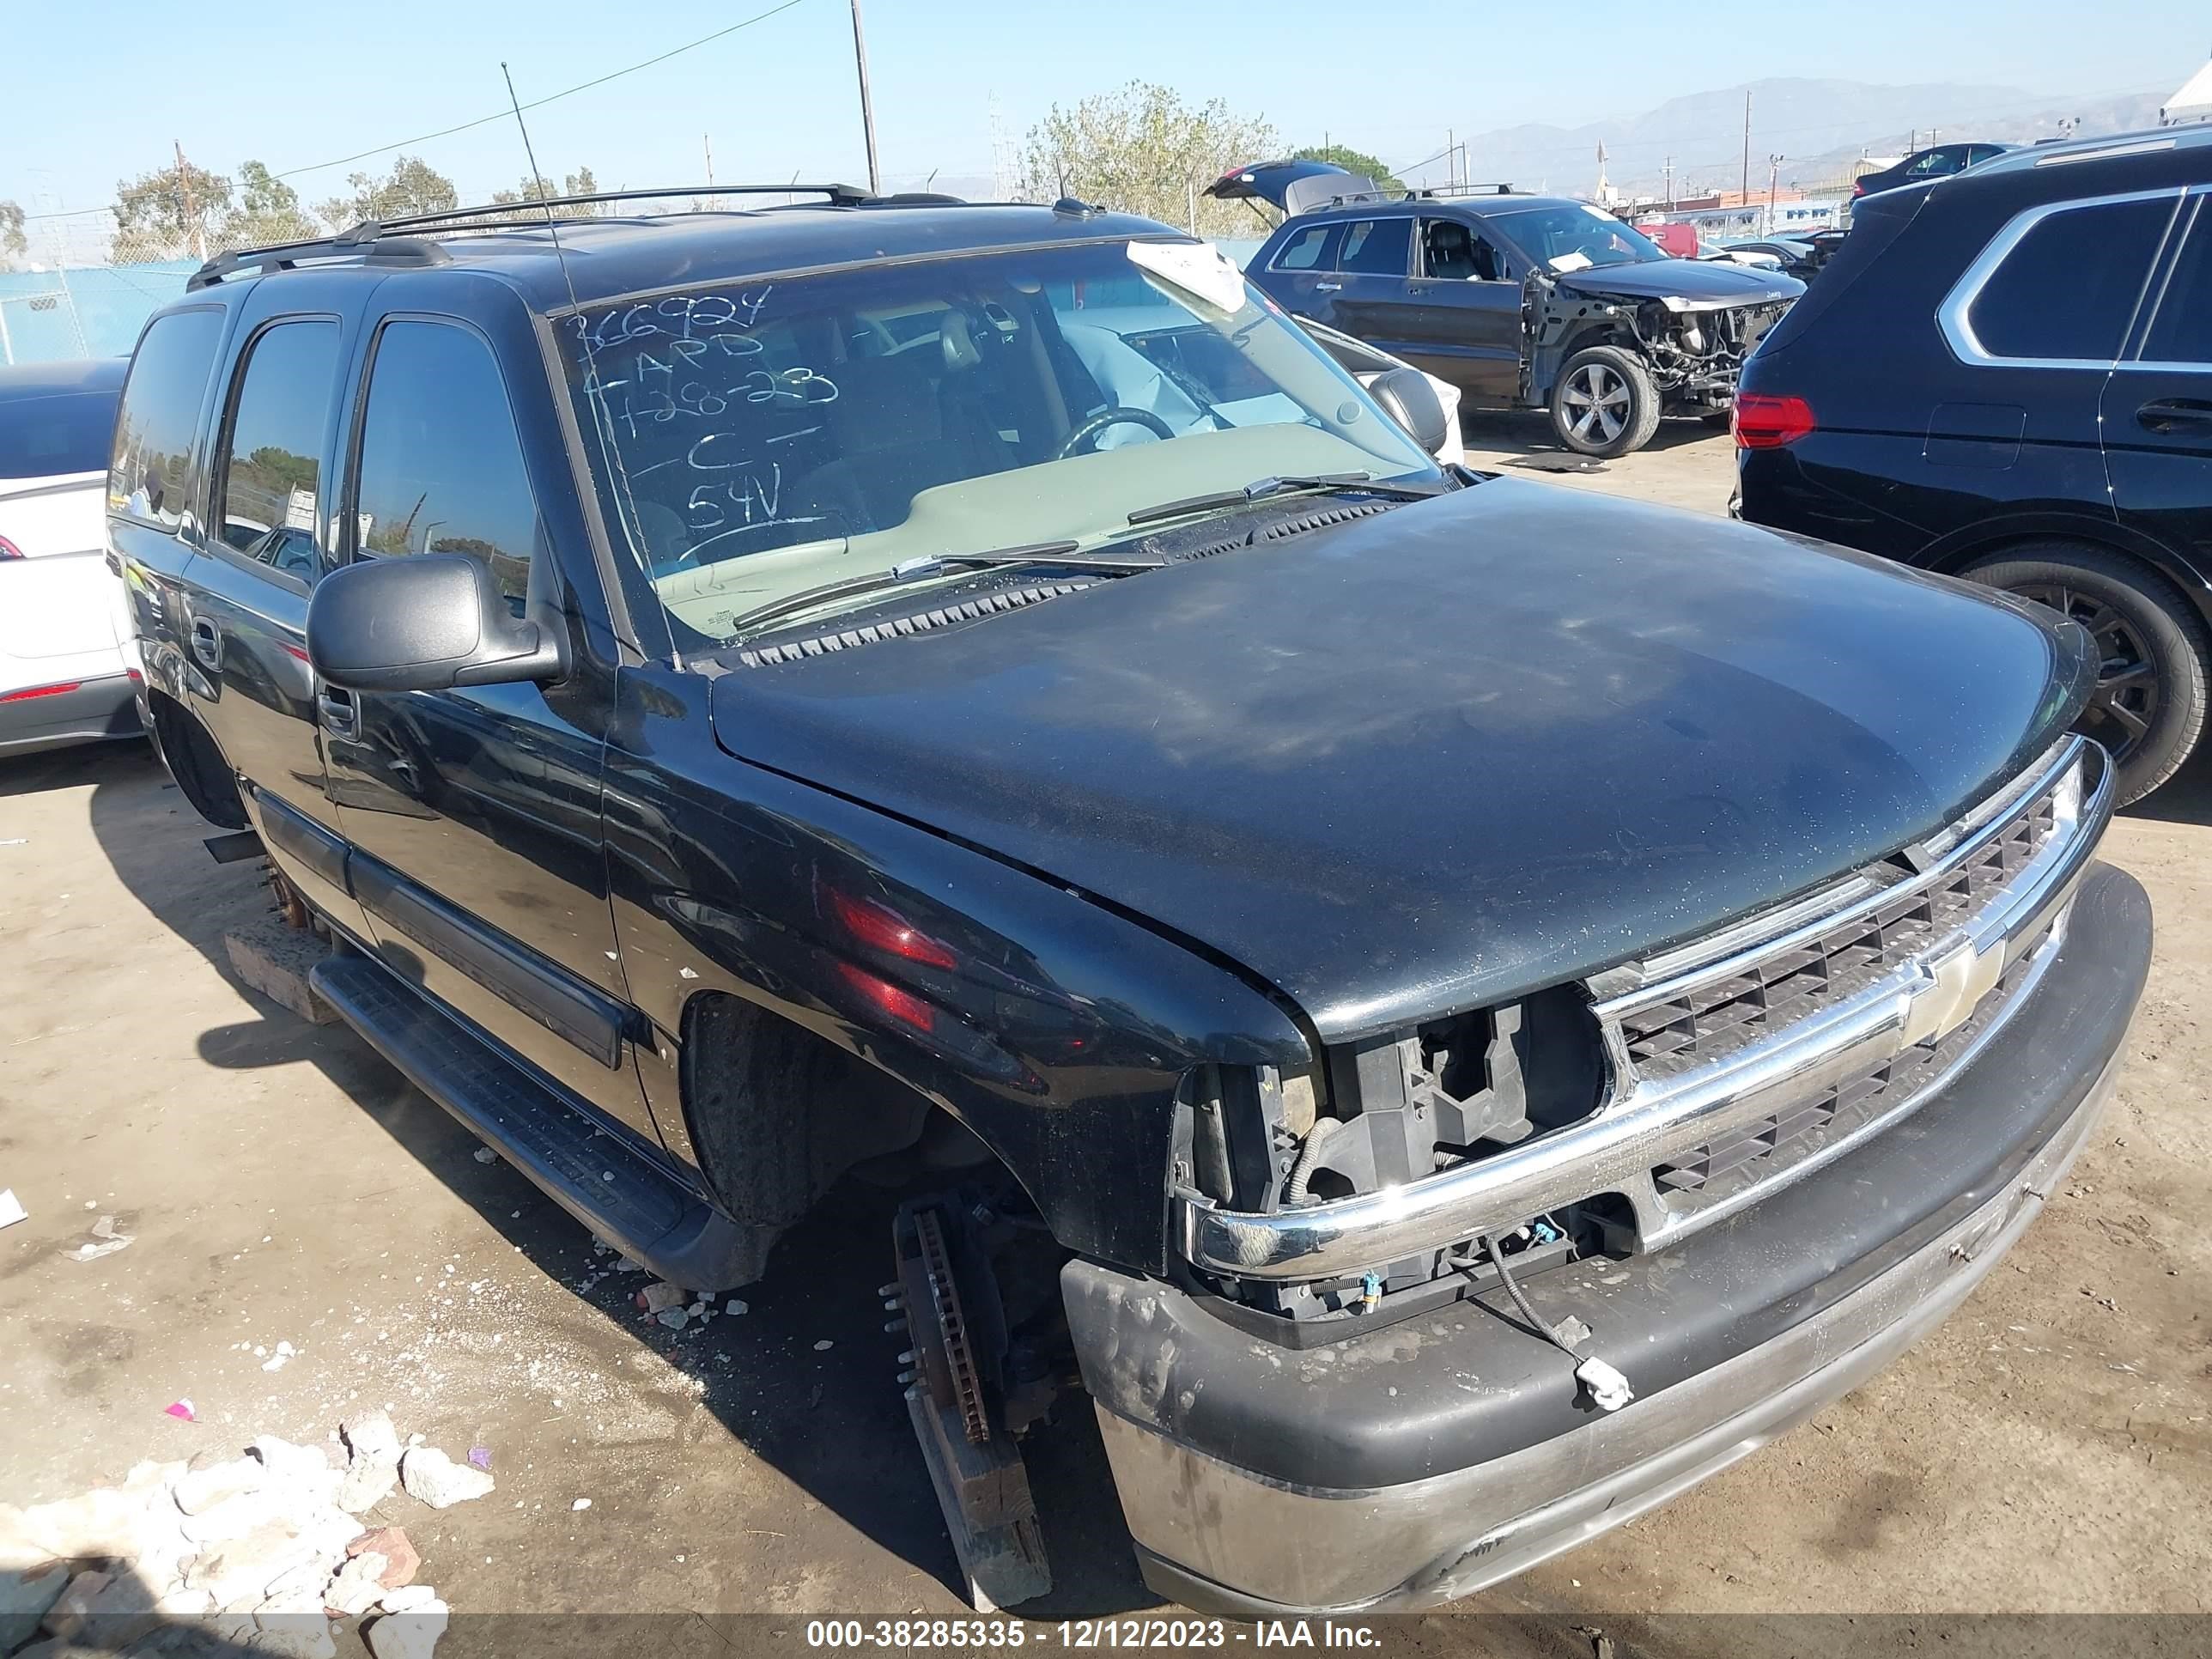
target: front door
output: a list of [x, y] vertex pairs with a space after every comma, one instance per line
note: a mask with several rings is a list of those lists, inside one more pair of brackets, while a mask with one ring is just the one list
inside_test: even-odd
[[1469, 398], [1492, 404], [1510, 403], [1517, 393], [1521, 357], [1522, 278], [1509, 252], [1459, 217], [1443, 216], [1420, 220], [1416, 250], [1416, 274], [1408, 289], [1413, 314], [1408, 325], [1413, 337], [1399, 354], [1421, 368], [1461, 387]]
[[351, 295], [311, 276], [250, 295], [237, 329], [244, 342], [224, 395], [210, 460], [210, 513], [186, 576], [185, 647], [191, 705], [232, 769], [250, 781], [246, 804], [271, 860], [316, 908], [350, 933], [362, 931], [362, 912], [347, 890], [341, 833], [327, 795], [318, 718], [318, 689], [305, 646], [306, 612], [320, 567], [319, 547], [327, 523], [325, 479], [347, 337], [343, 308]]
[[[500, 685], [436, 692], [348, 695], [324, 710], [332, 792], [353, 857], [353, 875], [382, 960], [579, 1097], [652, 1139], [653, 1128], [629, 1053], [627, 998], [615, 948], [600, 836], [601, 775], [612, 676], [579, 648], [576, 672], [558, 685]], [[493, 333], [504, 328], [511, 362], [529, 365], [537, 342], [519, 314], [488, 310], [482, 331], [448, 318], [387, 318], [370, 343], [344, 529], [352, 557], [459, 552], [487, 561], [514, 608], [551, 605], [574, 623], [579, 583], [596, 582], [588, 553], [574, 544], [578, 523], [556, 438], [550, 461], [532, 465]], [[541, 509], [565, 490], [570, 499], [556, 516]]]

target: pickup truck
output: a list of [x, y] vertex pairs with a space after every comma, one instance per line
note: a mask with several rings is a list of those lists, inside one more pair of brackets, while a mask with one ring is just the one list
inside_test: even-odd
[[1435, 404], [1410, 371], [1358, 385], [1212, 249], [1162, 225], [1092, 209], [720, 185], [704, 213], [601, 198], [433, 216], [212, 260], [143, 335], [122, 399], [107, 522], [144, 648], [146, 720], [181, 789], [211, 823], [258, 839], [299, 915], [330, 939], [313, 986], [354, 1030], [585, 1224], [674, 1283], [712, 1291], [757, 1279], [782, 1233], [856, 1165], [900, 1194], [885, 1213], [908, 1410], [974, 1597], [1009, 1606], [1050, 1583], [1021, 1443], [1049, 1410], [1088, 1394], [1145, 1578], [1164, 1595], [1218, 1615], [1419, 1607], [1474, 1590], [1659, 1504], [1850, 1389], [1954, 1309], [2044, 1205], [2097, 1119], [2147, 970], [2151, 919], [2140, 887], [2094, 857], [2113, 799], [2105, 753], [2069, 731], [2097, 673], [2087, 634], [2032, 605], [1773, 532], [1435, 465]]

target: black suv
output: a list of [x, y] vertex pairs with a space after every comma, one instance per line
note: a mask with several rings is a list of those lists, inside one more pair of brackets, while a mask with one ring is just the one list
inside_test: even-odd
[[1321, 163], [1262, 163], [1231, 170], [1207, 192], [1227, 199], [1265, 198], [1289, 214], [1249, 263], [1251, 280], [1285, 309], [1364, 339], [1460, 387], [1471, 404], [1548, 409], [1559, 441], [1579, 453], [1603, 458], [1626, 454], [1650, 442], [1663, 412], [1691, 412], [1725, 418], [1742, 359], [1805, 287], [1792, 276], [1742, 265], [1674, 258], [1618, 217], [1582, 202], [1493, 190], [1469, 196], [1388, 196], [1365, 179]]
[[[1956, 1306], [2052, 1191], [2106, 1098], [2149, 954], [2142, 890], [2094, 858], [2112, 793], [2102, 751], [2066, 731], [2095, 674], [2081, 629], [2006, 599], [1744, 526], [1436, 467], [1364, 391], [1211, 249], [1158, 224], [1077, 206], [962, 205], [825, 189], [806, 204], [650, 216], [622, 201], [551, 202], [546, 224], [445, 215], [217, 260], [147, 327], [123, 396], [109, 520], [143, 639], [152, 726], [182, 789], [217, 824], [248, 827], [331, 946], [312, 983], [356, 1031], [579, 1218], [681, 1286], [735, 1287], [763, 1274], [778, 1237], [856, 1163], [904, 1188], [889, 1228], [914, 1424], [975, 1595], [1005, 1606], [1048, 1583], [1021, 1439], [1080, 1376], [1150, 1583], [1210, 1610], [1421, 1606], [1505, 1577], [1719, 1468], [1854, 1384]], [[279, 507], [313, 547], [282, 550], [264, 527]]]
[[1953, 175], [2006, 153], [2017, 146], [1994, 143], [1941, 144], [1914, 151], [1893, 166], [1862, 175], [1853, 182], [1853, 198], [1862, 198], [1910, 185], [1928, 183]]
[[2189, 128], [2015, 151], [1934, 185], [1884, 193], [1858, 209], [1853, 231], [1813, 291], [1767, 338], [1744, 373], [1738, 432], [1741, 516], [2010, 590], [2073, 616], [2095, 636], [2101, 675], [2083, 727], [2115, 755], [2123, 802], [2142, 797], [2172, 775], [2201, 742], [2212, 667], [2212, 130]]

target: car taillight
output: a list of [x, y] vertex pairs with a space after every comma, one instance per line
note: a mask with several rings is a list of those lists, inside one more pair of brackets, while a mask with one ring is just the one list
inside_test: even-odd
[[16, 546], [4, 537], [0, 537], [0, 559], [21, 559], [25, 556]]
[[1862, 198], [1866, 194], [1865, 187], [1863, 181], [1854, 181], [1852, 188], [1852, 195], [1854, 198]]
[[0, 694], [0, 702], [10, 702], [69, 693], [77, 690], [82, 683], [79, 681], [71, 681], [23, 689]]
[[1817, 430], [1817, 422], [1809, 404], [1801, 396], [1740, 392], [1735, 400], [1731, 422], [1737, 447], [1749, 450], [1785, 447]]

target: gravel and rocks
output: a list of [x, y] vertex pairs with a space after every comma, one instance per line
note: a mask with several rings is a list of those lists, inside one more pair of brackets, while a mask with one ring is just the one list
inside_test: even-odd
[[400, 1526], [365, 1527], [359, 1514], [388, 1498], [394, 1484], [440, 1510], [493, 1490], [489, 1473], [453, 1462], [434, 1446], [403, 1444], [387, 1414], [378, 1411], [348, 1419], [342, 1428], [349, 1461], [343, 1470], [320, 1449], [263, 1434], [236, 1455], [204, 1452], [189, 1462], [139, 1462], [121, 1484], [26, 1509], [0, 1504], [0, 1655], [51, 1659], [88, 1647], [118, 1653], [167, 1626], [186, 1622], [229, 1644], [318, 1659], [336, 1654], [332, 1627], [356, 1619], [376, 1659], [427, 1659], [446, 1630], [447, 1607], [430, 1585], [416, 1583], [422, 1557]]

